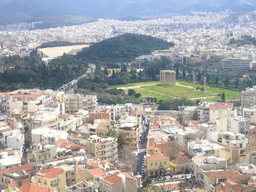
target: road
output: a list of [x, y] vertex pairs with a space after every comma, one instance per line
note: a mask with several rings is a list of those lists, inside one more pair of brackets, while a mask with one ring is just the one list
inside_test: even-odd
[[75, 89], [73, 88], [77, 87], [77, 83], [83, 78], [87, 78], [90, 73], [95, 71], [96, 67], [96, 65], [92, 64], [88, 64], [88, 68], [86, 72], [87, 73], [85, 73], [79, 77], [78, 77], [75, 79], [71, 81], [66, 84], [62, 85], [58, 90], [58, 91], [62, 91], [67, 92], [70, 90]]
[[[138, 155], [138, 161], [137, 172], [142, 175], [143, 172], [142, 172], [144, 169], [142, 169], [142, 165], [144, 161], [144, 155], [146, 155], [147, 139], [148, 132], [149, 130], [148, 124], [146, 121], [145, 124], [142, 125], [144, 130], [141, 137], [140, 142], [140, 147]], [[144, 167], [145, 168], [145, 164]]]

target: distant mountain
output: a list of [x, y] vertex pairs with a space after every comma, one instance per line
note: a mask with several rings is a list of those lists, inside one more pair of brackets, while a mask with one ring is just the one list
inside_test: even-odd
[[144, 35], [132, 34], [126, 34], [108, 39], [92, 45], [88, 48], [83, 49], [82, 51], [78, 53], [77, 58], [85, 58], [92, 61], [98, 60], [99, 61], [123, 61], [127, 62], [133, 60], [138, 56], [150, 54], [154, 50], [160, 50], [167, 49], [173, 46], [174, 44], [165, 41], [154, 37]]
[[61, 18], [62, 15], [84, 15], [93, 18], [124, 18], [131, 15], [130, 19], [141, 18], [148, 15], [160, 15], [168, 13], [189, 13], [192, 11], [210, 11], [217, 12], [224, 11], [228, 9], [233, 11], [248, 12], [256, 10], [256, 0], [179, 0], [108, 0], [46, 0], [42, 1], [36, 0], [2, 0], [0, 3], [0, 24], [10, 23], [24, 21], [31, 19], [39, 19], [53, 15]]

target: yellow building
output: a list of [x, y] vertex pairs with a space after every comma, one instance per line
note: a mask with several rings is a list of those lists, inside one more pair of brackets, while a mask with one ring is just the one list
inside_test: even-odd
[[183, 157], [179, 157], [174, 160], [170, 162], [170, 171], [173, 173], [185, 173], [190, 170], [190, 163], [191, 163], [190, 159], [186, 156], [181, 156]]
[[99, 137], [95, 135], [91, 135], [88, 140], [87, 147], [87, 152], [93, 154], [93, 156], [98, 157], [99, 157], [100, 160], [106, 160], [110, 162], [113, 162], [117, 160], [117, 142], [116, 138], [110, 137], [105, 138]]
[[161, 149], [154, 147], [150, 146], [146, 148], [147, 154], [154, 155], [161, 154]]
[[170, 169], [170, 164], [169, 157], [168, 157], [164, 155], [160, 154], [158, 155], [154, 155], [150, 156], [145, 159], [145, 165], [147, 168], [147, 175], [148, 177], [152, 176], [156, 176], [168, 174], [170, 172], [169, 167]]
[[64, 94], [66, 94], [62, 91], [54, 91], [52, 94], [52, 99], [56, 101], [63, 102], [64, 101], [63, 97], [64, 99]]
[[239, 163], [240, 163], [240, 149], [236, 146], [232, 146], [228, 148], [220, 151], [219, 156], [220, 158], [224, 158], [227, 162], [228, 163], [234, 164]]
[[138, 149], [139, 145], [140, 134], [139, 131], [139, 126], [133, 123], [126, 123], [124, 124], [119, 128], [119, 132], [124, 133], [126, 137], [125, 144], [132, 148], [133, 149]]
[[49, 169], [41, 170], [32, 178], [32, 182], [36, 185], [49, 188], [59, 192], [65, 192], [66, 180], [66, 176], [64, 171], [62, 168], [58, 167], [59, 168], [53, 168]]

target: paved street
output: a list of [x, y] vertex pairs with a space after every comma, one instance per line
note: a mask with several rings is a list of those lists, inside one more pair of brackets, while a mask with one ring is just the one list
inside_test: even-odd
[[[148, 130], [148, 125], [146, 124], [144, 125], [142, 126], [144, 126], [144, 130], [142, 135], [141, 138], [140, 143], [140, 147], [138, 155], [138, 163], [137, 172], [142, 175], [142, 171], [145, 169], [145, 165], [143, 164], [144, 160], [144, 155], [146, 155], [147, 140]], [[141, 166], [144, 165], [144, 167]]]

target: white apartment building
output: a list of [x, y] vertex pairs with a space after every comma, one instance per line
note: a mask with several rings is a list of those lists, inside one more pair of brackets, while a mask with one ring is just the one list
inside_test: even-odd
[[19, 150], [23, 148], [24, 140], [24, 136], [21, 132], [20, 130], [13, 130], [10, 136], [7, 137], [7, 148], [11, 148], [14, 149]]
[[86, 95], [84, 98], [83, 102], [84, 106], [84, 109], [86, 109], [90, 111], [94, 111], [97, 107], [98, 102], [97, 104], [98, 98], [97, 100], [97, 95]]
[[244, 91], [242, 91], [242, 95], [241, 102], [242, 107], [247, 108], [248, 108], [252, 107], [256, 105], [256, 86], [253, 86], [253, 88], [246, 88], [246, 90]]
[[206, 122], [210, 121], [209, 120], [210, 112], [209, 113], [210, 109], [210, 105], [214, 103], [204, 102], [200, 102], [197, 107], [198, 116], [198, 120]]
[[55, 144], [58, 139], [67, 139], [67, 132], [63, 130], [59, 130], [53, 129], [46, 127], [42, 127], [40, 128], [32, 129], [31, 133], [32, 137], [32, 142], [35, 143], [39, 143], [47, 145]]
[[197, 180], [201, 179], [203, 176], [203, 171], [211, 170], [226, 169], [227, 167], [227, 161], [223, 158], [218, 158], [214, 156], [196, 156], [191, 159], [191, 169], [192, 169]]
[[238, 71], [245, 70], [250, 70], [252, 67], [251, 59], [247, 58], [243, 57], [245, 58], [240, 57], [242, 58], [227, 58], [222, 61], [222, 68], [225, 70], [234, 70]]
[[65, 112], [71, 114], [75, 114], [80, 109], [86, 109], [90, 111], [92, 111], [96, 109], [97, 105], [97, 95], [87, 95], [85, 96], [81, 94], [65, 94], [63, 99], [65, 104]]
[[116, 138], [108, 137], [105, 138], [96, 136], [97, 135], [91, 135], [88, 139], [87, 148], [87, 152], [92, 154], [93, 156], [98, 157], [99, 157], [100, 160], [107, 160], [110, 162], [115, 162], [117, 159], [117, 142]]
[[249, 135], [250, 127], [250, 121], [249, 119], [245, 119], [242, 117], [235, 117], [230, 119], [231, 123], [231, 126], [230, 131], [234, 133], [241, 133], [246, 135], [247, 136]]

